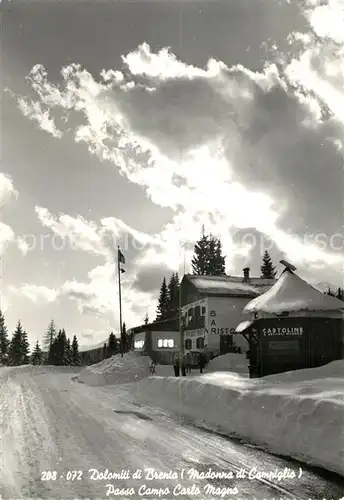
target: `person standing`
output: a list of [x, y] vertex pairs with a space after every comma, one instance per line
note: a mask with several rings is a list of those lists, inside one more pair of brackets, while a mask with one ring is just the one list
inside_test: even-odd
[[186, 376], [186, 369], [185, 356], [181, 356], [180, 365], [182, 376]]
[[201, 350], [199, 357], [199, 361], [200, 373], [202, 374], [206, 364], [206, 357], [204, 352], [202, 351]]
[[190, 352], [187, 352], [185, 356], [185, 363], [186, 367], [186, 371], [189, 375], [191, 372], [191, 356]]
[[174, 373], [176, 377], [178, 377], [180, 373], [180, 366], [179, 357], [179, 353], [176, 353], [174, 357], [173, 363]]

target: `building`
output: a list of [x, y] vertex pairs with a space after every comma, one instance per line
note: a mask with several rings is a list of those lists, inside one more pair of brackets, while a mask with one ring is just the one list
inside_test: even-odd
[[270, 290], [246, 304], [244, 311], [251, 318], [237, 326], [237, 336], [245, 337], [250, 346], [249, 356], [251, 377], [259, 377], [294, 370], [321, 366], [343, 357], [344, 333], [344, 302], [338, 299], [318, 291], [294, 273], [295, 268], [287, 265], [277, 282]]
[[256, 297], [270, 289], [276, 282], [276, 280], [250, 277], [250, 268], [245, 268], [242, 276], [207, 276], [185, 275], [182, 280], [180, 289], [184, 331], [184, 347], [186, 351], [197, 354], [204, 347], [211, 357], [233, 351], [235, 346], [240, 347], [243, 352], [248, 350], [248, 344], [244, 336], [235, 336], [235, 343], [232, 338], [238, 324], [243, 320], [242, 311], [246, 304]]
[[127, 333], [134, 334], [134, 349], [135, 351], [149, 356], [157, 362], [161, 364], [172, 364], [173, 357], [180, 349], [179, 318], [168, 319], [168, 320], [153, 322], [129, 329]]

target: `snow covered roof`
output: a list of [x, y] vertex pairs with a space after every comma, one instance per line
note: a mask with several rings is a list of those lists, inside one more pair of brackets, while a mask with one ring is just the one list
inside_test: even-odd
[[198, 290], [201, 294], [214, 295], [238, 296], [249, 297], [254, 297], [268, 290], [277, 281], [274, 279], [250, 278], [248, 282], [244, 282], [242, 277], [228, 276], [210, 276], [186, 275], [185, 276]]
[[275, 285], [265, 293], [255, 298], [246, 305], [244, 309], [244, 313], [251, 313], [259, 311], [273, 314], [276, 313], [281, 313], [285, 311], [324, 311], [344, 309], [344, 302], [334, 297], [325, 294], [317, 290], [290, 270], [286, 268]]
[[254, 322], [255, 321], [244, 321], [239, 324], [235, 330], [235, 333], [241, 333], [247, 330]]

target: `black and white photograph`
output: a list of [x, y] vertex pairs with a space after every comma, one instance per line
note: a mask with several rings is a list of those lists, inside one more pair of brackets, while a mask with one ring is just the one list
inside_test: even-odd
[[1, 145], [0, 164], [0, 500], [292, 500], [344, 500], [344, 0], [3, 0], [0, 4]]

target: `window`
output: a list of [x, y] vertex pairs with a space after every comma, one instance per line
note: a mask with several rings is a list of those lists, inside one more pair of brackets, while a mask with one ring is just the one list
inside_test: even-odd
[[203, 349], [204, 347], [204, 338], [202, 337], [200, 337], [196, 339], [196, 348], [199, 349]]
[[206, 314], [206, 307], [204, 306], [202, 306], [202, 310], [201, 314], [204, 315]]
[[172, 339], [158, 339], [158, 348], [173, 348], [174, 346], [174, 340]]
[[191, 308], [188, 310], [188, 314], [189, 320], [194, 316], [194, 310], [195, 309]]
[[144, 346], [144, 340], [139, 340], [141, 341], [135, 341], [134, 344], [134, 348], [137, 349], [142, 349]]
[[191, 350], [192, 346], [192, 340], [190, 339], [186, 339], [185, 342], [185, 349], [187, 350]]
[[195, 309], [195, 317], [197, 320], [200, 316], [200, 306], [196, 306]]

